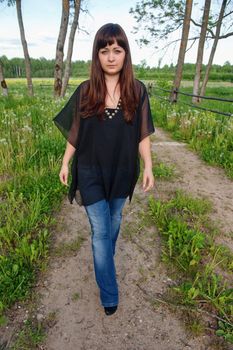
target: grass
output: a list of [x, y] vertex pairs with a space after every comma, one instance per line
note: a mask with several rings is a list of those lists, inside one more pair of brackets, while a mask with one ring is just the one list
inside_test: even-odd
[[[174, 174], [175, 167], [174, 165], [170, 166], [169, 166], [162, 162], [159, 162], [154, 153], [152, 153], [152, 170], [153, 174], [156, 179], [170, 180], [175, 177], [175, 172]], [[143, 162], [141, 158], [140, 159], [140, 170], [142, 170], [143, 168]], [[142, 171], [140, 171], [139, 180], [140, 181], [142, 181], [142, 177], [143, 175]]]
[[22, 349], [26, 350], [30, 350], [37, 347], [45, 338], [46, 334], [44, 329], [40, 322], [33, 320], [28, 319], [25, 323], [25, 324], [23, 328], [19, 333], [16, 341], [11, 349], [14, 350]]
[[[1, 132], [0, 139], [0, 176], [1, 180], [0, 187], [0, 314], [1, 317], [5, 309], [10, 307], [17, 300], [22, 300], [29, 296], [31, 288], [34, 284], [38, 270], [45, 268], [45, 261], [48, 256], [51, 234], [50, 229], [56, 224], [53, 215], [60, 206], [63, 197], [67, 190], [60, 183], [58, 175], [65, 146], [65, 141], [59, 132], [53, 124], [52, 119], [64, 104], [66, 99], [56, 100], [39, 86], [40, 80], [35, 85], [35, 95], [32, 99], [27, 96], [24, 84], [12, 80], [9, 84], [9, 94], [8, 98], [0, 97], [0, 128]], [[70, 250], [78, 249], [80, 242], [66, 249]]]
[[63, 256], [61, 257], [71, 256], [72, 254], [76, 254], [80, 248], [85, 238], [79, 236], [78, 238], [73, 241], [68, 243], [61, 243], [58, 247], [54, 248], [53, 252], [53, 256]]
[[[222, 167], [230, 178], [233, 178], [233, 118], [211, 113], [212, 112], [204, 112], [187, 106], [182, 103], [189, 98], [181, 96], [180, 101], [177, 105], [172, 105], [166, 102], [160, 100], [155, 97], [151, 97], [151, 105], [156, 124], [171, 132], [171, 133], [174, 138], [188, 143], [190, 147], [197, 151], [203, 160], [212, 165], [216, 165]], [[233, 104], [220, 102], [207, 101], [203, 101], [202, 106], [221, 110], [233, 114]], [[231, 87], [222, 87], [220, 88], [209, 88], [207, 92], [220, 97], [231, 98], [233, 90]], [[185, 88], [185, 91], [189, 91], [190, 88]], [[166, 88], [170, 87], [164, 83]]]
[[[215, 272], [216, 266], [222, 265], [216, 252], [223, 254], [223, 248], [215, 247], [212, 237], [211, 232], [205, 230], [205, 223], [208, 219], [208, 214], [212, 208], [208, 201], [194, 198], [186, 194], [179, 190], [174, 197], [167, 201], [162, 202], [150, 196], [149, 201], [149, 214], [153, 220], [163, 240], [162, 249], [162, 260], [168, 264], [171, 268], [170, 270], [177, 275], [178, 283], [174, 286], [170, 287], [170, 290], [165, 298], [175, 304], [203, 311], [215, 316], [216, 335], [221, 336], [228, 342], [233, 343], [233, 289], [230, 287], [228, 279], [223, 278], [220, 274]], [[231, 263], [223, 265], [225, 273], [231, 276]], [[232, 253], [228, 252], [227, 262], [232, 262], [233, 257]]]

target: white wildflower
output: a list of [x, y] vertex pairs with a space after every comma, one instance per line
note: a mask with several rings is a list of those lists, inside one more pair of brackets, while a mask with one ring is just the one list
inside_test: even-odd
[[6, 145], [7, 145], [7, 140], [5, 138], [1, 138], [3, 139], [0, 139], [0, 143]]
[[25, 125], [22, 129], [22, 130], [31, 132], [32, 130], [32, 128], [27, 125]]

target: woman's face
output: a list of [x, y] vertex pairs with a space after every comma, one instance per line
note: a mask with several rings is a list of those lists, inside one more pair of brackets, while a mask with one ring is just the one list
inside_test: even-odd
[[116, 39], [112, 45], [109, 45], [109, 44], [105, 47], [100, 49], [98, 53], [98, 55], [100, 62], [102, 68], [105, 73], [109, 75], [113, 75], [118, 74], [121, 70], [123, 66], [125, 58], [125, 50], [117, 44]]

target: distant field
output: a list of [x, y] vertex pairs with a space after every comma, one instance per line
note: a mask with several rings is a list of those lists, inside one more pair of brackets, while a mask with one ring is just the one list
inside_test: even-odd
[[[219, 81], [209, 81], [207, 86], [210, 87], [233, 87], [233, 83], [229, 82]], [[181, 88], [184, 87], [192, 87], [193, 85], [193, 81], [189, 81], [183, 80], [181, 84]]]
[[[233, 87], [233, 83], [229, 82], [219, 81], [209, 81], [208, 84], [209, 87], [223, 86], [224, 87]], [[48, 83], [53, 84], [54, 79], [52, 78], [33, 78], [33, 83], [38, 84], [43, 84]], [[7, 83], [10, 85], [14, 83], [25, 83], [26, 85], [26, 79], [24, 78], [7, 78]], [[88, 77], [84, 77], [80, 78], [70, 78], [69, 83], [71, 84], [79, 82], [83, 80], [88, 79]], [[188, 87], [193, 86], [193, 81], [187, 80], [182, 80], [181, 86], [184, 87]], [[153, 81], [151, 82], [155, 81], [151, 79], [146, 79], [146, 81]], [[171, 82], [173, 81], [169, 81], [167, 82]]]

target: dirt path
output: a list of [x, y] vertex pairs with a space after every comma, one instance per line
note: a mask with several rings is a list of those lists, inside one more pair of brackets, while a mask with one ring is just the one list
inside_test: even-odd
[[[156, 141], [153, 142], [152, 149], [156, 154], [158, 159], [166, 164], [174, 165], [177, 178], [172, 181], [172, 182], [164, 184], [167, 188], [168, 191], [173, 189], [180, 188], [195, 196], [209, 199], [212, 203], [213, 207], [213, 211], [210, 218], [217, 224], [221, 230], [221, 235], [216, 237], [216, 242], [226, 244], [233, 252], [233, 242], [232, 238], [233, 234], [233, 182], [229, 179], [226, 176], [223, 169], [208, 165], [203, 161], [193, 152], [189, 150], [187, 144], [172, 141], [169, 135], [161, 129], [157, 129]], [[157, 189], [161, 192], [165, 190]]]
[[[152, 306], [150, 302], [146, 299], [142, 289], [150, 295], [162, 293], [171, 281], [167, 278], [166, 271], [159, 258], [160, 250], [160, 240], [154, 230], [137, 230], [138, 215], [147, 199], [138, 183], [131, 206], [127, 203], [124, 209], [124, 216], [117, 247], [116, 264], [120, 294], [120, 301], [119, 308], [116, 314], [110, 317], [105, 316], [103, 309], [99, 302], [99, 292], [95, 283], [90, 242], [90, 229], [84, 208], [80, 208], [75, 205], [71, 207], [69, 203], [65, 203], [62, 212], [62, 223], [56, 235], [56, 245], [69, 241], [75, 240], [79, 234], [86, 238], [79, 252], [73, 256], [53, 260], [47, 278], [47, 286], [41, 288], [42, 298], [41, 313], [45, 315], [52, 311], [57, 311], [56, 324], [49, 329], [46, 345], [46, 349], [88, 350], [109, 349], [114, 345], [114, 350], [156, 349], [160, 350], [203, 349], [212, 349], [211, 337], [205, 336], [194, 338], [189, 336], [182, 323], [165, 305]], [[178, 187], [197, 195], [204, 195], [214, 203], [215, 214], [219, 219], [223, 229], [228, 233], [228, 228], [233, 227], [232, 204], [233, 193], [232, 182], [228, 180], [221, 170], [206, 165], [183, 144], [174, 143], [163, 131], [157, 129], [157, 134], [153, 143], [153, 150], [164, 163], [174, 163], [178, 177], [171, 183], [166, 183], [166, 192]], [[72, 301], [73, 293], [78, 293], [80, 297], [77, 301]], [[230, 240], [227, 236], [223, 238], [230, 244]], [[76, 224], [76, 229], [68, 229]], [[132, 239], [126, 238], [132, 234]], [[163, 190], [157, 188], [158, 193]]]
[[[155, 227], [147, 228], [140, 226], [140, 213], [142, 209], [146, 210], [147, 196], [143, 193], [140, 182], [136, 187], [134, 196], [131, 205], [127, 201], [123, 211], [123, 218], [120, 235], [117, 243], [115, 260], [119, 286], [120, 298], [119, 308], [113, 316], [106, 316], [99, 300], [99, 292], [95, 282], [92, 258], [89, 223], [84, 208], [69, 204], [65, 198], [54, 238], [53, 251], [61, 251], [58, 255], [52, 254], [48, 270], [41, 279], [36, 290], [40, 298], [40, 306], [37, 310], [37, 318], [49, 320], [47, 338], [44, 345], [39, 349], [50, 350], [164, 350], [181, 350], [186, 349], [201, 350], [224, 349], [229, 350], [233, 347], [213, 346], [214, 339], [211, 331], [205, 336], [194, 337], [188, 333], [180, 316], [172, 311], [167, 305], [153, 302], [153, 297], [162, 294], [173, 281], [169, 279], [164, 265], [160, 260], [160, 239]], [[205, 196], [213, 202], [214, 208], [213, 219], [218, 218], [224, 233], [219, 239], [232, 247], [232, 242], [228, 234], [229, 228], [233, 226], [232, 203], [233, 193], [232, 182], [226, 178], [222, 170], [208, 166], [204, 163], [183, 144], [175, 142], [161, 130], [157, 128], [152, 147], [159, 160], [167, 164], [174, 164], [177, 177], [170, 182], [157, 181], [155, 192], [156, 197], [162, 197], [179, 187], [195, 195]], [[65, 244], [77, 241], [81, 236], [84, 240], [79, 250], [72, 251], [65, 248]]]

